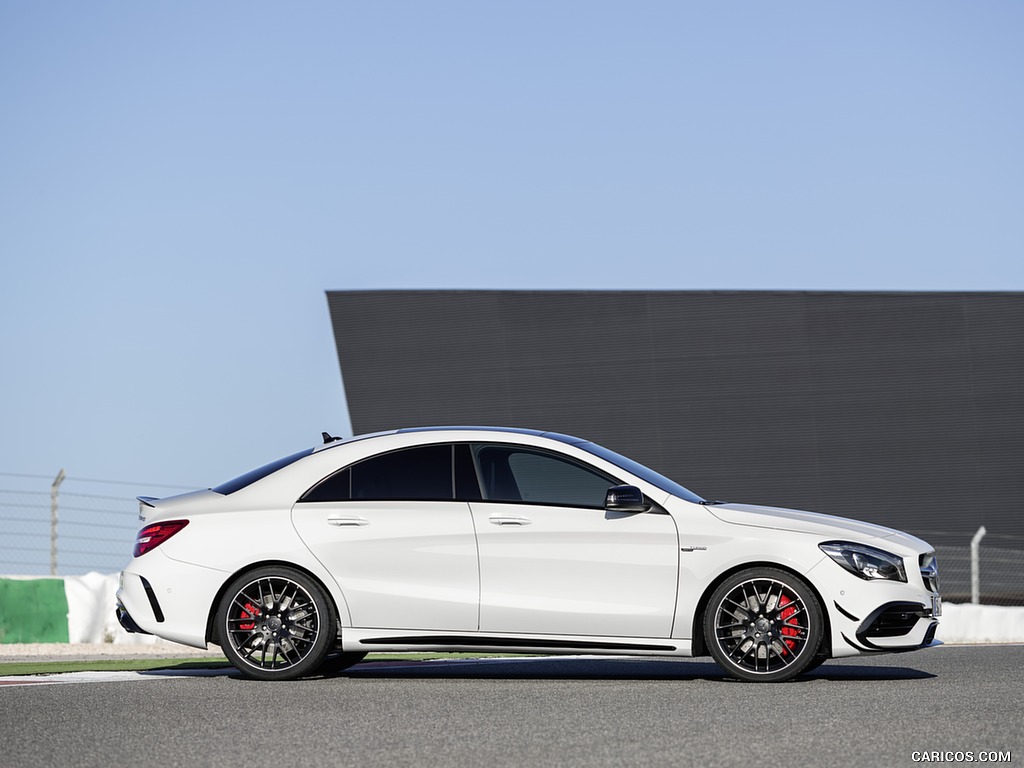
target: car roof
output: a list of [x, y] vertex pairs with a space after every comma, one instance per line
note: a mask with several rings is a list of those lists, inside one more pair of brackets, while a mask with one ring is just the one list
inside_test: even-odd
[[524, 428], [495, 426], [462, 425], [446, 426], [429, 426], [409, 427], [357, 435], [349, 438], [334, 438], [324, 444], [315, 447], [314, 452], [337, 446], [350, 444], [355, 442], [400, 434], [408, 434], [438, 432], [469, 432], [515, 434], [519, 434], [552, 439], [570, 445], [578, 445], [590, 441], [577, 437], [555, 432]]
[[521, 434], [548, 438], [569, 444], [576, 444], [588, 441], [581, 438], [554, 432], [523, 428], [495, 426], [427, 426], [423, 427], [414, 427], [398, 429], [397, 433], [431, 432], [440, 431], [473, 431]]

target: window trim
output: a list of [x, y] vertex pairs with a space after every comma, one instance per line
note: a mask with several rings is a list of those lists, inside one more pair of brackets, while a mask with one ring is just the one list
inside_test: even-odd
[[[606, 511], [604, 505], [597, 506], [524, 500], [487, 499], [477, 449], [488, 447], [504, 448], [515, 451], [547, 455], [610, 479], [610, 487], [624, 484], [623, 480], [584, 460], [549, 448], [520, 443], [479, 440], [456, 440], [399, 447], [368, 456], [341, 467], [317, 481], [301, 494], [295, 503], [312, 504], [323, 504], [429, 502], [480, 503]], [[452, 491], [452, 498], [352, 499], [351, 474], [349, 481], [349, 499], [329, 501], [312, 501], [307, 499], [311, 492], [327, 481], [363, 463], [391, 454], [444, 444], [451, 448], [450, 476]], [[479, 498], [461, 498], [458, 493], [456, 473], [456, 450], [459, 445], [468, 445], [476, 481]], [[664, 509], [646, 494], [644, 494], [651, 507], [648, 513], [666, 513]], [[582, 449], [588, 454], [609, 461], [604, 456]]]

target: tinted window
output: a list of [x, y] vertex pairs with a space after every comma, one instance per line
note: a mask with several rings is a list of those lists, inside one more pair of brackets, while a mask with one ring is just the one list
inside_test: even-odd
[[615, 479], [569, 459], [545, 452], [510, 446], [482, 446], [477, 449], [477, 457], [486, 500], [583, 507], [603, 508], [608, 488], [619, 483]]
[[377, 456], [358, 463], [326, 479], [307, 492], [300, 500], [305, 502], [363, 500], [453, 500], [453, 447], [449, 443], [405, 449]]
[[347, 468], [322, 481], [304, 494], [298, 501], [302, 502], [316, 502], [347, 501], [351, 499], [351, 470]]
[[265, 477], [282, 468], [291, 464], [312, 453], [313, 449], [309, 448], [272, 462], [212, 488], [214, 492], [226, 495], [241, 489]]

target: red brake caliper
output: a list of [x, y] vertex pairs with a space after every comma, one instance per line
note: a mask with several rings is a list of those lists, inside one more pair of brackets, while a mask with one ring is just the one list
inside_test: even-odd
[[[242, 619], [248, 619], [260, 615], [260, 610], [247, 602], [245, 605], [240, 617]], [[255, 622], [249, 622], [251, 623], [240, 624], [239, 629], [246, 631], [254, 630], [255, 626]]]
[[[783, 636], [790, 637], [800, 636], [799, 626], [795, 620], [791, 621], [794, 615], [797, 611], [795, 606], [791, 605], [792, 601], [785, 595], [781, 595], [778, 605], [783, 608], [780, 615], [783, 625], [780, 631]], [[791, 652], [797, 643], [791, 639], [785, 639], [784, 643]]]

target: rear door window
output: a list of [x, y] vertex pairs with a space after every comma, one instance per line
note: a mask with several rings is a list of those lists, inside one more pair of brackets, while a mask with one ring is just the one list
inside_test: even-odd
[[346, 468], [322, 481], [302, 496], [301, 502], [326, 502], [358, 500], [452, 500], [454, 496], [453, 453], [455, 448], [450, 444], [437, 444], [399, 450], [370, 458]]

